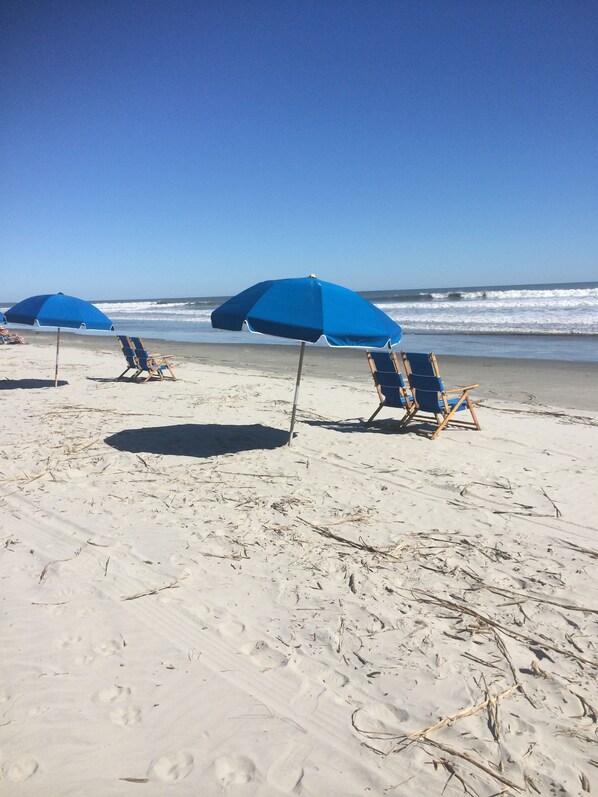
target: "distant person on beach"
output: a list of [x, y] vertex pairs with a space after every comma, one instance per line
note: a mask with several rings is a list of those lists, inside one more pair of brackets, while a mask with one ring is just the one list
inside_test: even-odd
[[1, 344], [25, 344], [25, 339], [20, 335], [16, 333], [11, 332], [7, 329], [3, 327], [0, 327], [0, 340]]

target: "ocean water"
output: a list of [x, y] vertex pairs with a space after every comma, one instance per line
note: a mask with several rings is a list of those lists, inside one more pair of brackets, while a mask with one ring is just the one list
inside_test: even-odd
[[[502, 286], [363, 292], [364, 296], [382, 309], [402, 327], [403, 335], [400, 348], [448, 354], [585, 361], [598, 362], [598, 282], [537, 285]], [[288, 341], [247, 332], [235, 333], [211, 329], [210, 313], [228, 297], [188, 297], [130, 301], [102, 301], [94, 303], [112, 319], [117, 332], [174, 341], [282, 344]]]

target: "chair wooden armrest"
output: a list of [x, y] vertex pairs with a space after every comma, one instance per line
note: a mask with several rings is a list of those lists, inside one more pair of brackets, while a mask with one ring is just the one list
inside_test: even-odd
[[479, 384], [473, 384], [473, 385], [445, 390], [446, 393], [464, 392], [470, 390], [474, 389], [479, 387]]
[[173, 356], [154, 355], [148, 356], [148, 362], [150, 362], [156, 366], [162, 366], [164, 365], [169, 366], [173, 366], [177, 365], [174, 361]]

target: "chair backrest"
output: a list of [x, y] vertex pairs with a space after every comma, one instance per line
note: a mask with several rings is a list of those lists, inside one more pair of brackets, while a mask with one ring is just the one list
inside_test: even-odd
[[131, 341], [128, 336], [117, 336], [121, 346], [123, 353], [128, 364], [130, 368], [137, 368], [138, 366], [136, 357], [134, 349]]
[[439, 376], [437, 362], [434, 354], [407, 352], [402, 352], [402, 358], [405, 366], [406, 372], [409, 376], [410, 373], [427, 376]]
[[131, 337], [130, 339], [140, 368], [145, 371], [148, 370], [148, 361], [150, 356], [142, 340], [137, 337]]
[[402, 352], [402, 356], [411, 389], [414, 393], [415, 400], [420, 409], [426, 412], [438, 413], [441, 408], [446, 407], [445, 388], [439, 372], [435, 355], [431, 353]]
[[139, 337], [135, 337], [131, 336], [130, 340], [134, 349], [137, 351], [148, 353], [143, 342]]
[[395, 352], [384, 352], [368, 351], [367, 355], [369, 364], [379, 396], [381, 402], [390, 407], [402, 408], [409, 404], [410, 400]]
[[415, 401], [421, 410], [436, 413], [443, 407], [445, 403], [443, 397], [445, 390], [441, 377], [413, 374], [409, 374], [409, 382], [414, 394]]

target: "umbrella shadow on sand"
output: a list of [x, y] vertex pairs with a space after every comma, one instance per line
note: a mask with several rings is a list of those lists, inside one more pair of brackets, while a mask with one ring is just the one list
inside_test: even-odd
[[[16, 380], [6, 379], [4, 380], [0, 380], [0, 390], [23, 389], [33, 389], [53, 387], [55, 386], [55, 380], [31, 379], [24, 379]], [[68, 385], [67, 380], [59, 380], [57, 386], [61, 386]]]
[[105, 443], [118, 450], [134, 453], [146, 453], [195, 457], [201, 458], [253, 450], [271, 450], [285, 445], [288, 441], [288, 432], [261, 425], [178, 424], [180, 425], [127, 429], [105, 438]]

